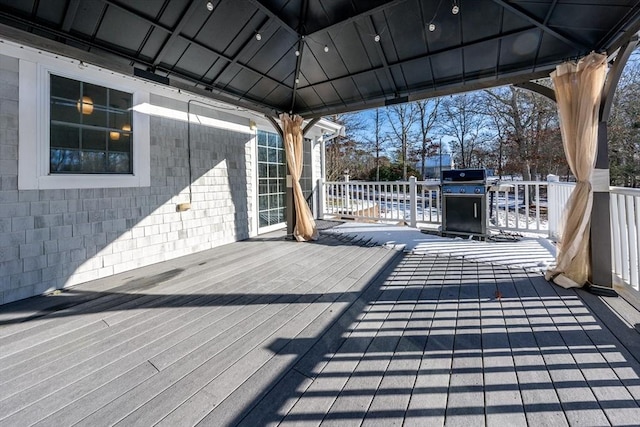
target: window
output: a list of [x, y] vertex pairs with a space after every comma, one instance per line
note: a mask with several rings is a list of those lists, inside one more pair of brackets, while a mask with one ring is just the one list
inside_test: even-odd
[[19, 79], [19, 126], [18, 186], [19, 190], [42, 189], [107, 188], [148, 187], [150, 183], [151, 162], [150, 149], [151, 132], [149, 114], [140, 111], [140, 107], [150, 102], [149, 84], [135, 79], [89, 65], [80, 66], [76, 63], [24, 49], [15, 49], [14, 56], [20, 58]]
[[259, 183], [258, 187], [259, 227], [266, 227], [285, 222], [285, 216], [286, 202], [285, 198], [286, 192], [286, 160], [283, 142], [280, 136], [274, 133], [262, 131], [258, 131], [257, 139], [258, 153], [258, 175]]
[[101, 86], [51, 74], [50, 79], [50, 145], [49, 170], [51, 174], [65, 173], [86, 174], [131, 174], [133, 170], [132, 159], [132, 94]]

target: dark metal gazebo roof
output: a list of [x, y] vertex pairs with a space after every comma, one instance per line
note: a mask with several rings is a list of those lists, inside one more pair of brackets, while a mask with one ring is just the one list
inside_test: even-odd
[[[116, 63], [139, 75], [167, 77], [172, 85], [189, 88], [215, 98], [275, 115], [283, 111], [292, 111], [307, 117], [312, 117], [534, 79], [547, 75], [557, 63], [595, 51], [605, 51], [610, 54], [640, 29], [640, 0], [251, 0], [0, 0], [0, 35], [32, 44], [40, 44], [45, 37], [101, 57], [103, 64]], [[451, 13], [454, 5], [459, 7], [459, 14]]]

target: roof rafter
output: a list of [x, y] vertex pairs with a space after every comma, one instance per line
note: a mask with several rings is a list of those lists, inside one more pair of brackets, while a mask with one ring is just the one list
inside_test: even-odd
[[[393, 85], [395, 91], [397, 92], [397, 86], [391, 72], [390, 67], [383, 49], [380, 42], [375, 42], [376, 49], [382, 62], [384, 69], [390, 84]], [[376, 35], [378, 31], [376, 27], [372, 16], [369, 14], [369, 22]]]
[[[444, 48], [438, 50], [434, 50], [428, 53], [399, 61], [389, 63], [351, 74], [344, 75], [330, 79], [314, 83], [305, 87], [312, 87], [337, 81], [346, 78], [364, 75], [389, 68], [406, 64], [430, 58], [441, 53], [450, 52], [454, 49]], [[468, 48], [485, 43], [489, 41], [498, 41], [510, 36], [516, 35], [530, 31], [534, 27], [528, 27], [521, 29], [515, 30], [497, 35], [499, 36], [488, 37], [456, 46], [455, 50]]]
[[61, 28], [62, 31], [66, 32], [70, 31], [72, 25], [78, 10], [80, 4], [80, 0], [71, 0], [68, 5], [65, 14]]
[[[301, 63], [303, 52], [303, 37], [299, 35], [298, 48], [298, 54], [296, 60], [295, 70], [294, 75], [294, 82], [292, 91], [290, 112], [292, 113], [294, 109], [296, 100], [297, 89], [299, 82], [299, 77], [300, 73]], [[301, 32], [304, 27], [306, 21], [306, 17], [308, 9], [308, 0], [302, 0], [299, 21], [299, 32]]]
[[394, 6], [406, 1], [408, 0], [391, 0], [389, 2], [369, 10], [360, 13], [350, 17], [344, 20], [337, 22], [326, 27], [316, 31], [310, 34], [306, 34], [307, 37], [313, 37], [317, 35], [323, 34], [337, 28], [368, 16], [373, 15]]
[[201, 5], [197, 2], [192, 2], [188, 7], [186, 11], [183, 13], [178, 22], [173, 29], [169, 37], [165, 42], [160, 50], [153, 60], [153, 65], [154, 67], [160, 64], [172, 46], [179, 37], [183, 29], [191, 17], [197, 9], [201, 8]]
[[552, 29], [527, 13], [508, 3], [504, 0], [493, 0], [493, 1], [507, 10], [531, 23], [555, 38], [564, 42], [578, 50], [589, 51], [589, 48], [579, 41], [571, 39], [560, 33]]
[[[123, 10], [130, 14], [163, 31], [171, 35], [175, 34], [173, 30], [140, 14], [137, 11], [112, 0], [101, 0], [105, 3]], [[184, 40], [228, 62], [234, 62], [233, 58], [226, 55], [220, 52], [218, 52], [194, 39], [178, 34], [176, 37]], [[275, 84], [291, 90], [291, 87], [243, 63], [236, 60], [235, 64], [242, 68], [270, 81]], [[94, 40], [92, 43], [96, 44]]]
[[248, 0], [253, 4], [262, 12], [270, 18], [276, 21], [283, 29], [296, 36], [296, 37], [300, 35], [296, 30], [292, 28], [281, 18], [258, 0]]
[[[316, 108], [298, 113], [307, 118], [321, 117], [330, 114], [338, 114], [380, 107], [385, 105], [386, 98], [382, 95], [375, 98], [371, 98], [365, 103], [358, 103], [357, 100], [347, 100], [341, 103], [336, 103], [321, 107]], [[514, 84], [522, 82], [523, 76], [517, 71], [503, 73], [501, 77], [493, 77], [465, 83], [464, 91], [467, 92], [499, 86]], [[460, 93], [460, 88], [454, 83], [441, 85], [436, 88], [421, 89], [411, 94], [408, 98], [409, 103], [413, 101], [450, 95]], [[548, 71], [540, 71], [529, 75], [525, 78], [539, 79], [548, 76]]]

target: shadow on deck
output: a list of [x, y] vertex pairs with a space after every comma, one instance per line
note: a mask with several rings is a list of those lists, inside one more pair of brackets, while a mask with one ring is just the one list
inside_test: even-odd
[[56, 296], [42, 297], [0, 307], [0, 406], [0, 425], [214, 425], [540, 425], [630, 425], [640, 420], [640, 348], [638, 332], [612, 311], [606, 300], [580, 291], [569, 291], [547, 284], [540, 275], [515, 268], [435, 255], [401, 252], [372, 246], [367, 242], [323, 236], [317, 244], [300, 244], [282, 240], [281, 236], [267, 236], [92, 282]]

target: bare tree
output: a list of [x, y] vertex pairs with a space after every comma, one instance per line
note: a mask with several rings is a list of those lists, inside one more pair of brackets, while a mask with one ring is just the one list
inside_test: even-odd
[[608, 124], [609, 149], [611, 184], [629, 187], [640, 187], [640, 49], [636, 49], [626, 66], [617, 88], [613, 102], [611, 115]]
[[408, 147], [410, 143], [411, 132], [412, 128], [416, 122], [417, 114], [417, 110], [414, 103], [401, 104], [388, 107], [386, 111], [392, 131], [392, 135], [395, 139], [400, 141], [401, 145], [398, 160], [403, 166], [403, 180], [407, 180]]
[[326, 176], [328, 181], [336, 181], [346, 173], [349, 173], [354, 179], [359, 179], [367, 175], [368, 169], [372, 167], [371, 157], [366, 149], [366, 144], [361, 135], [366, 128], [366, 124], [362, 119], [361, 114], [341, 114], [328, 117], [333, 121], [345, 126], [345, 136], [338, 136], [326, 145]]
[[427, 168], [426, 163], [427, 158], [435, 154], [439, 148], [439, 144], [433, 143], [433, 139], [428, 136], [435, 126], [438, 115], [438, 109], [440, 102], [440, 98], [436, 98], [429, 100], [423, 100], [415, 102], [417, 109], [417, 120], [420, 125], [420, 147], [418, 152], [421, 162], [421, 172], [423, 179], [426, 175]]
[[479, 166], [479, 160], [477, 156], [477, 151], [484, 146], [486, 142], [491, 139], [487, 132], [488, 126], [486, 115], [481, 112], [482, 98], [481, 94], [475, 93], [466, 93], [444, 98], [440, 104], [440, 113], [437, 120], [439, 130], [445, 135], [451, 137], [452, 153], [456, 155], [458, 164], [463, 168], [467, 168]]
[[375, 180], [378, 181], [380, 180], [380, 175], [381, 155], [384, 149], [386, 139], [382, 132], [383, 124], [383, 118], [380, 113], [380, 109], [376, 109], [375, 114], [373, 118], [373, 135], [367, 138], [368, 141], [371, 147], [371, 150], [375, 157], [375, 167], [376, 169]]
[[548, 161], [555, 162], [561, 151], [561, 142], [556, 107], [553, 102], [538, 94], [513, 87], [485, 91], [487, 98], [487, 113], [491, 118], [501, 139], [501, 147], [507, 148], [507, 165], [521, 174], [524, 180], [530, 180], [535, 176], [554, 167]]

